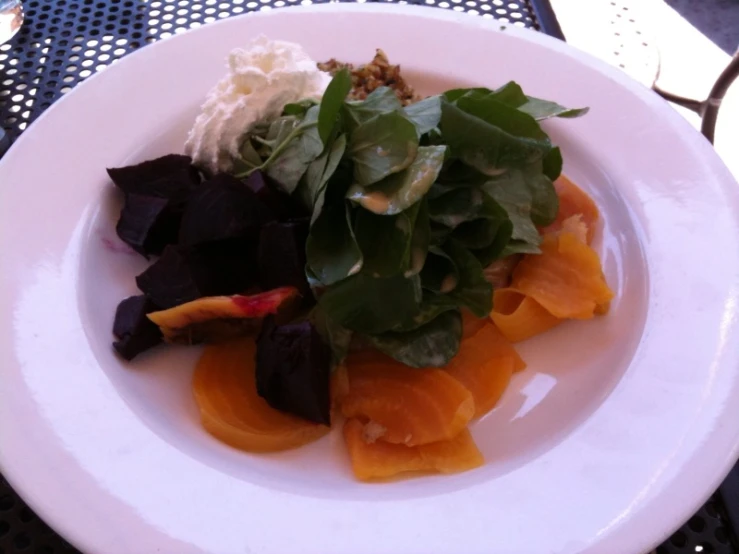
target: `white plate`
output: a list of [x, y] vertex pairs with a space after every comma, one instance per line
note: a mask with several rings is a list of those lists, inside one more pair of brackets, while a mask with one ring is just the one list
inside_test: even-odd
[[[436, 9], [390, 6], [335, 5], [284, 10], [226, 20], [154, 45], [123, 59], [61, 100], [24, 134], [0, 164], [0, 369], [0, 465], [4, 474], [37, 512], [79, 548], [92, 553], [161, 552], [368, 554], [397, 553], [640, 553], [662, 541], [706, 499], [736, 459], [739, 435], [737, 293], [739, 286], [739, 232], [737, 186], [708, 144], [659, 98], [615, 70], [551, 38], [479, 18]], [[113, 227], [117, 205], [103, 168], [179, 150], [206, 91], [222, 75], [226, 53], [258, 33], [302, 43], [313, 57], [365, 61], [381, 46], [423, 93], [466, 84], [496, 86], [515, 78], [529, 93], [572, 106], [591, 105], [591, 113], [582, 119], [546, 123], [565, 154], [566, 172], [595, 196], [606, 220], [597, 243], [617, 298], [608, 317], [567, 324], [521, 347], [530, 368], [517, 376], [496, 410], [472, 427], [487, 460], [483, 468], [460, 475], [418, 478], [380, 485], [359, 484], [352, 478], [338, 432], [296, 452], [259, 456], [237, 452], [215, 441], [201, 429], [188, 383], [197, 351], [166, 349], [131, 365], [122, 364], [111, 352], [111, 322], [117, 300], [134, 291], [133, 276], [145, 266], [141, 259], [117, 252]]]

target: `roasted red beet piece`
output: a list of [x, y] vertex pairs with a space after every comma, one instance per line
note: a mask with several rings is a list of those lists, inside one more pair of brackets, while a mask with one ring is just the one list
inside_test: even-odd
[[297, 289], [303, 297], [304, 302], [312, 300], [313, 296], [305, 274], [306, 259], [305, 246], [309, 230], [309, 223], [307, 219], [285, 222], [272, 222], [263, 226], [260, 234], [258, 256], [259, 277], [262, 288], [267, 290], [285, 286], [291, 286]]
[[310, 215], [303, 206], [289, 195], [275, 185], [273, 185], [263, 173], [257, 171], [248, 176], [243, 183], [254, 192], [262, 203], [267, 206], [275, 217], [280, 220], [285, 220], [305, 217]]
[[313, 325], [308, 321], [283, 325], [277, 325], [272, 315], [264, 320], [257, 343], [256, 366], [256, 381], [258, 394], [266, 400], [273, 408], [290, 413], [316, 423], [330, 425], [330, 380], [331, 350], [324, 342]]
[[113, 331], [114, 335], [119, 339], [112, 344], [114, 348], [125, 360], [130, 360], [140, 353], [161, 343], [163, 338], [159, 327], [147, 318], [148, 313], [158, 311], [159, 307], [143, 295], [129, 297], [121, 302], [116, 309]]
[[181, 215], [181, 211], [173, 207], [168, 199], [136, 194], [126, 194], [124, 207], [121, 213], [116, 229], [118, 236], [127, 244], [137, 252], [147, 257], [151, 254], [160, 254], [166, 245], [176, 243]]
[[192, 166], [190, 157], [176, 154], [170, 154], [162, 157], [125, 167], [107, 169], [108, 174], [115, 185], [125, 192], [149, 195], [168, 198], [185, 189], [189, 191], [201, 181], [196, 167]]
[[241, 239], [228, 239], [186, 247], [169, 245], [158, 260], [136, 278], [139, 289], [146, 294], [162, 309], [167, 309], [202, 297], [243, 293], [256, 283], [255, 248], [253, 241]]
[[166, 245], [177, 242], [181, 220], [189, 195], [198, 187], [200, 180], [198, 172], [190, 163], [190, 157], [178, 155], [170, 155], [132, 166], [108, 169], [108, 173], [116, 185], [124, 191], [125, 203], [116, 228], [119, 237], [136, 251], [147, 257], [151, 254], [160, 254]]
[[191, 245], [228, 238], [249, 238], [256, 242], [260, 227], [275, 218], [270, 209], [262, 203], [255, 192], [233, 176], [226, 174], [217, 174], [197, 188], [191, 195], [183, 216], [179, 234], [179, 243], [183, 245]]

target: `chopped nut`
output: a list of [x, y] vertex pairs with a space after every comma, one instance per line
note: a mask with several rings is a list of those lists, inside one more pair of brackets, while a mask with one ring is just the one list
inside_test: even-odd
[[386, 86], [394, 90], [397, 96], [403, 105], [408, 105], [421, 99], [415, 93], [414, 89], [401, 77], [399, 65], [391, 65], [386, 55], [381, 49], [377, 49], [374, 59], [369, 63], [355, 68], [352, 64], [340, 62], [333, 58], [326, 62], [317, 64], [319, 69], [334, 75], [341, 69], [346, 68], [350, 70], [352, 77], [352, 83], [353, 87], [348, 96], [350, 100], [363, 100], [370, 93], [379, 87]]

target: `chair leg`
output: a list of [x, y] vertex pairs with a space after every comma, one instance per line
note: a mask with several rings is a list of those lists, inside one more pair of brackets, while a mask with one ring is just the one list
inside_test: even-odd
[[716, 124], [721, 103], [731, 85], [739, 76], [739, 50], [725, 69], [720, 75], [711, 90], [707, 99], [702, 101], [686, 98], [663, 90], [655, 84], [652, 87], [655, 92], [667, 100], [698, 113], [702, 117], [701, 132], [713, 145]]

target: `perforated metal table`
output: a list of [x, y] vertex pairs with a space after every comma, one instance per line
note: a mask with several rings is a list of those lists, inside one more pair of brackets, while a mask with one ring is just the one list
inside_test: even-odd
[[[265, 10], [301, 4], [322, 3], [327, 0], [159, 0], [24, 0], [26, 19], [23, 28], [10, 42], [0, 46], [0, 125], [7, 133], [5, 143], [11, 143], [50, 105], [84, 79], [133, 51], [155, 41], [219, 19], [253, 11]], [[0, 475], [0, 554], [20, 553], [49, 554], [77, 552], [35, 515]], [[739, 554], [736, 536], [729, 522], [732, 505], [723, 502], [718, 492], [689, 522], [658, 550], [658, 554], [689, 553]], [[496, 18], [516, 25], [535, 29], [559, 38], [565, 39], [548, 0], [408, 0], [400, 3], [423, 4]], [[739, 497], [739, 477], [733, 474], [724, 484], [724, 497]], [[6, 149], [0, 140], [0, 157]]]

